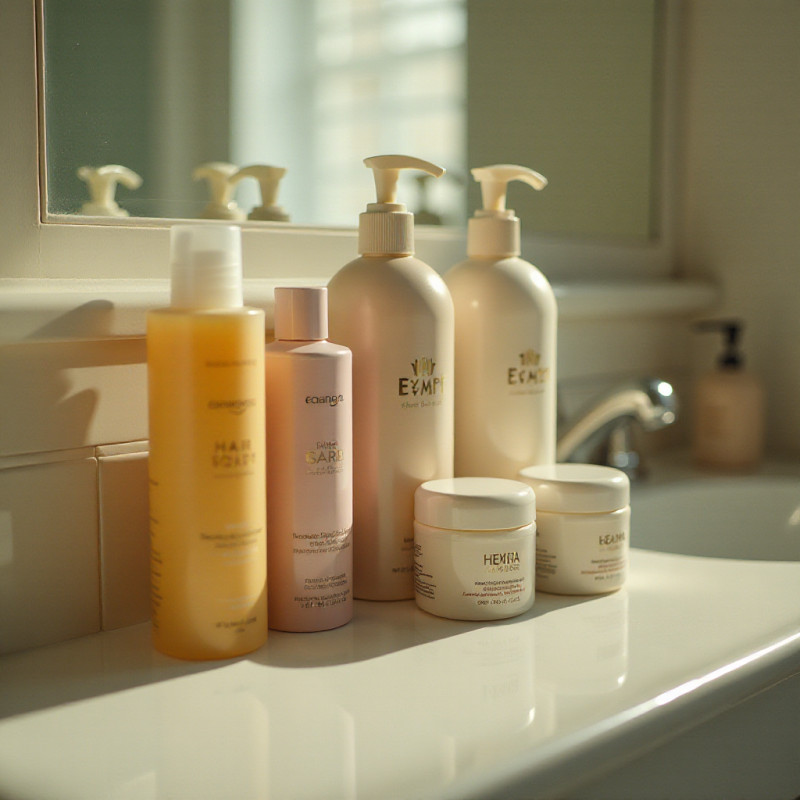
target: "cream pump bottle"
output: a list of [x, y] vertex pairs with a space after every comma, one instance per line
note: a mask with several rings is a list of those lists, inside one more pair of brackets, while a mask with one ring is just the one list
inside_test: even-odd
[[328, 284], [331, 338], [353, 350], [354, 473], [354, 589], [356, 598], [372, 600], [413, 599], [414, 492], [419, 484], [432, 479], [453, 477], [453, 305], [443, 279], [428, 265], [414, 257], [413, 216], [395, 197], [399, 170], [416, 169], [439, 178], [445, 171], [434, 164], [407, 156], [375, 156], [363, 162], [374, 171], [378, 199], [359, 216], [359, 257], [342, 268]]
[[275, 290], [275, 340], [266, 347], [267, 470], [269, 627], [285, 631], [302, 632], [326, 630], [346, 624], [353, 616], [352, 567], [352, 358], [348, 348], [328, 342], [327, 289], [323, 287], [279, 288]]
[[557, 305], [551, 286], [539, 270], [520, 257], [520, 221], [506, 205], [507, 182], [519, 180], [540, 191], [548, 184], [544, 176], [518, 165], [495, 165], [472, 169], [473, 177], [481, 184], [483, 207], [468, 222], [467, 259], [452, 268], [443, 276], [454, 301], [456, 345], [455, 450], [455, 476], [482, 475], [516, 480], [520, 469], [530, 465], [554, 463], [556, 435], [556, 351]]
[[171, 234], [171, 307], [149, 312], [147, 322], [147, 345], [150, 443], [149, 482], [151, 566], [152, 632], [155, 648], [168, 655], [191, 660], [229, 658], [256, 650], [267, 638], [264, 377], [264, 311], [243, 307], [240, 231], [234, 226], [211, 224], [173, 227]]

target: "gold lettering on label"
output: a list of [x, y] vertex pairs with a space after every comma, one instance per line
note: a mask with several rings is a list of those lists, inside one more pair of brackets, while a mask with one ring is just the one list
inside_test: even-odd
[[253, 450], [249, 439], [242, 440], [218, 440], [214, 442], [212, 462], [214, 468], [227, 469], [239, 467], [252, 467], [256, 461], [256, 454]]
[[412, 376], [408, 377], [402, 377], [398, 379], [398, 396], [405, 397], [420, 397], [441, 395], [444, 391], [444, 376], [434, 375], [436, 364], [432, 357], [420, 357], [411, 362]]
[[541, 364], [541, 354], [531, 347], [518, 355], [519, 364], [507, 368], [507, 385], [512, 386], [535, 386], [545, 384], [550, 379], [550, 368]]

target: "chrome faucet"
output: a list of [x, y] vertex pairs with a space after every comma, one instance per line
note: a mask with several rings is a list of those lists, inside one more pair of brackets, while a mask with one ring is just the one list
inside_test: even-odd
[[558, 439], [557, 448], [557, 462], [576, 461], [608, 464], [622, 470], [633, 479], [642, 475], [642, 466], [640, 456], [633, 447], [631, 423], [636, 420], [645, 431], [656, 431], [673, 423], [677, 416], [677, 402], [674, 390], [671, 384], [656, 377], [626, 381], [613, 388], [577, 415], [576, 419]]

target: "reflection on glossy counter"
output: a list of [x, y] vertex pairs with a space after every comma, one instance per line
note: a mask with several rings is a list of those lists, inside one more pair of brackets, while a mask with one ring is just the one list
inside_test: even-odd
[[553, 792], [596, 770], [604, 747], [614, 742], [618, 756], [633, 748], [633, 740], [690, 720], [711, 702], [735, 702], [797, 663], [800, 646], [800, 564], [707, 559], [633, 550], [629, 586], [615, 594], [585, 599], [538, 595], [531, 613], [500, 623], [449, 622], [426, 614], [410, 603], [357, 603], [355, 622], [341, 629], [315, 634], [270, 634], [269, 644], [251, 656], [226, 662], [194, 663], [174, 661], [151, 650], [147, 624], [0, 658], [0, 795], [4, 798], [108, 798], [417, 797], [488, 797], [523, 785]]

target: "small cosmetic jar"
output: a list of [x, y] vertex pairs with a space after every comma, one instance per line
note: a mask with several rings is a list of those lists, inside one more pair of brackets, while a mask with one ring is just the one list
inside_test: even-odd
[[415, 599], [419, 607], [433, 615], [460, 620], [491, 620], [515, 616], [531, 609], [535, 596], [535, 534], [536, 502], [533, 490], [523, 482], [493, 478], [453, 478], [428, 481], [417, 488], [415, 493], [414, 552]]
[[626, 581], [629, 555], [630, 513], [630, 483], [626, 474], [614, 468], [595, 465], [566, 463], [562, 464], [526, 467], [518, 476], [534, 490], [538, 512], [536, 544], [536, 585], [538, 590], [550, 593], [577, 595], [603, 594], [619, 589]]

